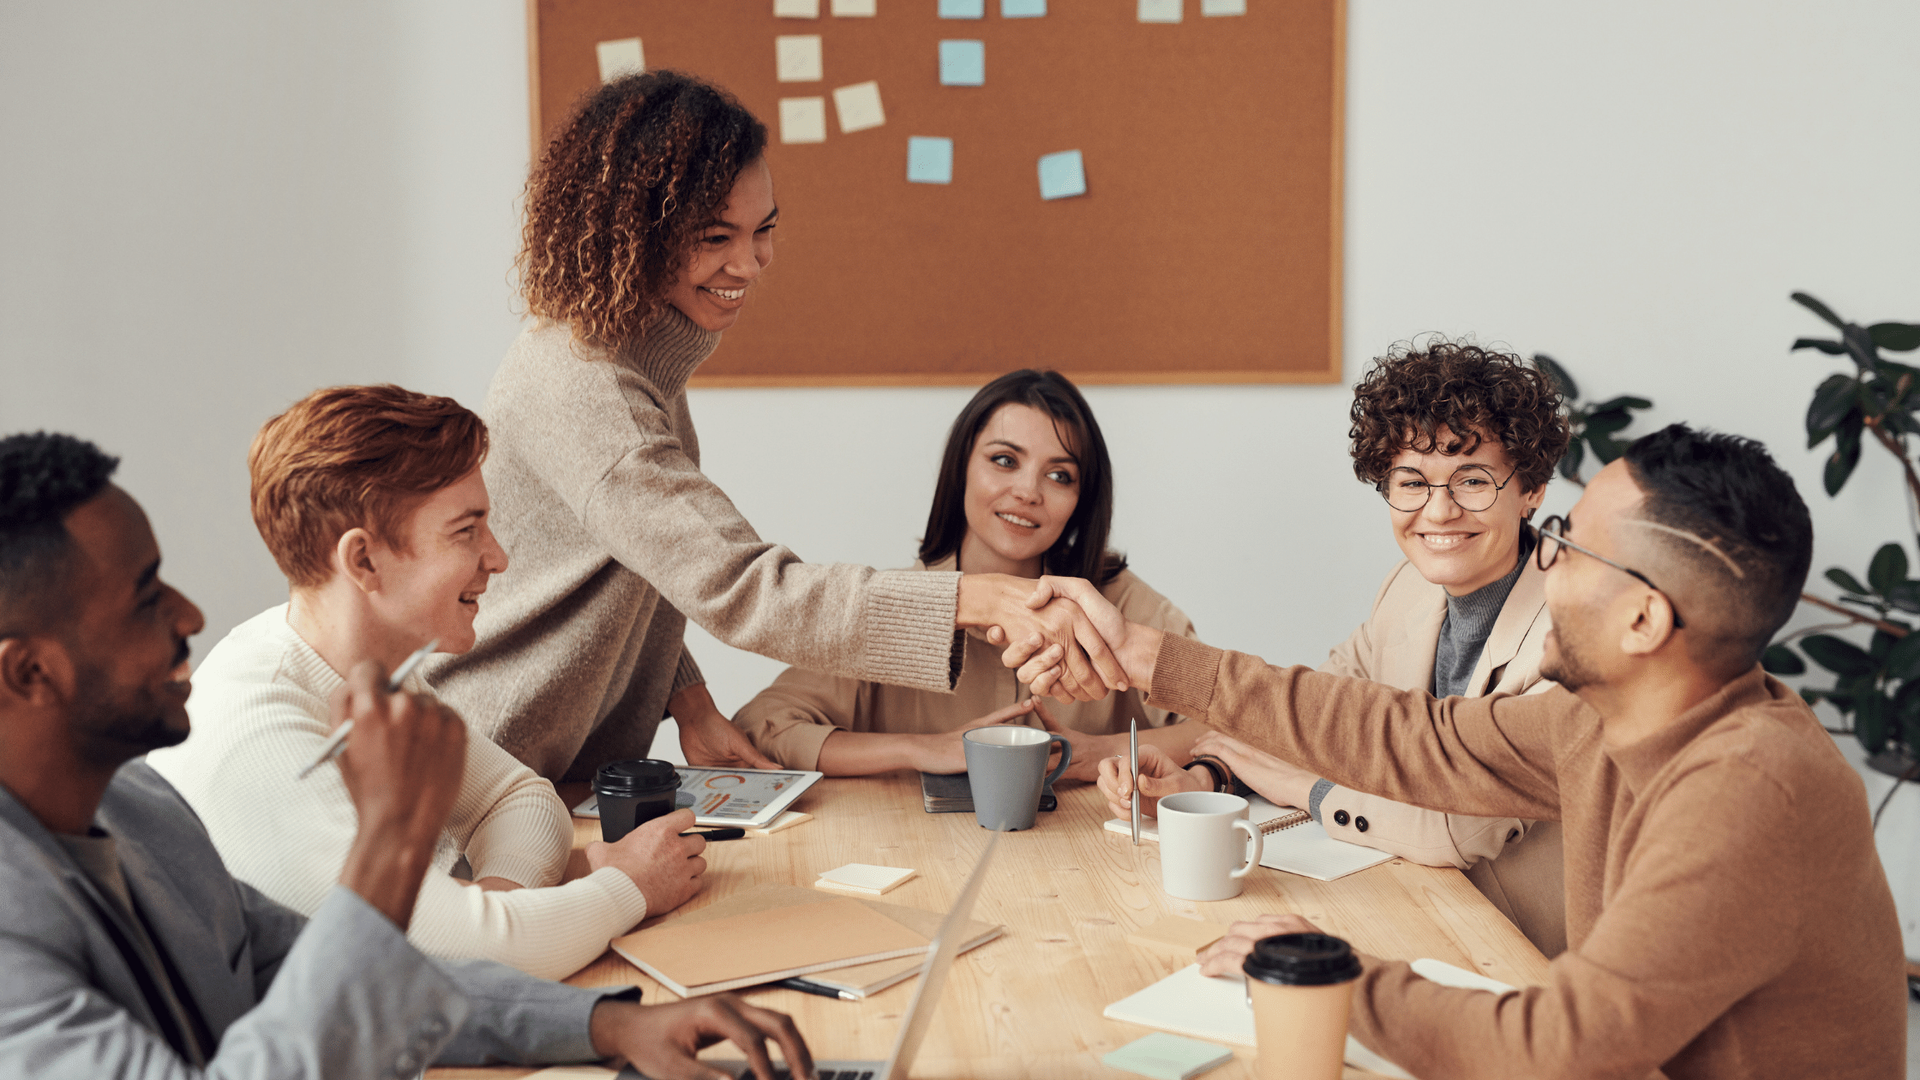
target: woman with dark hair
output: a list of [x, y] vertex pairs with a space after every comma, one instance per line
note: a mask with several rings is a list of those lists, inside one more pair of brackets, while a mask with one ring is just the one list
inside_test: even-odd
[[[1112, 511], [1112, 469], [1099, 425], [1075, 386], [1058, 373], [1022, 370], [999, 377], [980, 390], [961, 412], [950, 430], [915, 571], [1008, 574], [1022, 579], [1051, 575], [1087, 578], [1132, 620], [1192, 638], [1194, 628], [1183, 613], [1128, 570], [1125, 558], [1107, 547]], [[758, 749], [790, 768], [817, 769], [830, 775], [861, 775], [907, 768], [942, 774], [966, 770], [960, 731], [986, 724], [1020, 722], [1056, 729], [1073, 741], [1076, 777], [1092, 778], [1100, 756], [1125, 747], [1129, 718], [1138, 718], [1144, 728], [1162, 728], [1180, 720], [1130, 690], [1093, 702], [1043, 707], [1000, 661], [1000, 648], [969, 633], [967, 662], [953, 694], [938, 694], [791, 667], [738, 712], [736, 722]]]
[[1099, 636], [1071, 602], [1029, 610], [1030, 583], [1012, 576], [911, 573], [804, 564], [788, 549], [763, 541], [701, 469], [685, 392], [687, 379], [735, 321], [771, 256], [778, 211], [764, 153], [766, 128], [725, 92], [677, 72], [657, 71], [620, 78], [592, 93], [552, 140], [529, 178], [519, 274], [530, 320], [496, 373], [483, 409], [494, 443], [483, 474], [493, 498], [492, 527], [511, 559], [478, 615], [475, 648], [431, 663], [426, 674], [437, 691], [495, 741], [550, 780], [587, 779], [605, 762], [646, 756], [664, 715], [679, 721], [682, 749], [693, 764], [770, 765], [716, 709], [682, 637], [689, 618], [729, 645], [814, 668], [936, 691], [950, 690], [960, 671], [956, 628], [988, 628], [1019, 639], [1038, 632], [1071, 653], [1070, 698], [1088, 700], [1123, 685], [1123, 674]]

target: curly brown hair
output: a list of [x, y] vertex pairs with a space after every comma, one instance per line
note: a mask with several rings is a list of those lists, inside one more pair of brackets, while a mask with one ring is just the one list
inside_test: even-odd
[[616, 348], [641, 339], [645, 328], [664, 310], [666, 294], [684, 267], [697, 235], [719, 213], [742, 170], [761, 157], [767, 142], [767, 128], [725, 91], [678, 71], [661, 70], [629, 75], [604, 85], [588, 97], [549, 145], [526, 183], [523, 246], [517, 261], [521, 291], [529, 313], [570, 324], [576, 339]]
[[[1395, 455], [1407, 448], [1419, 453], [1471, 454], [1485, 438], [1499, 443], [1515, 466], [1525, 490], [1532, 491], [1547, 483], [1570, 441], [1570, 427], [1563, 400], [1548, 375], [1516, 355], [1437, 337], [1422, 344], [1400, 344], [1378, 359], [1356, 386], [1350, 413], [1351, 452], [1357, 477], [1373, 485], [1385, 480]], [[1441, 446], [1436, 432], [1444, 426], [1452, 437]]]

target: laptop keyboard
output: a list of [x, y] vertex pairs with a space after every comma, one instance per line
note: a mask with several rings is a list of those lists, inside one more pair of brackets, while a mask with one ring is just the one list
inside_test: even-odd
[[[870, 1069], [860, 1070], [848, 1069], [836, 1070], [825, 1068], [817, 1068], [815, 1074], [818, 1080], [873, 1080], [877, 1071]], [[775, 1080], [794, 1080], [785, 1065], [777, 1065], [774, 1072]], [[752, 1076], [750, 1070], [745, 1076]]]

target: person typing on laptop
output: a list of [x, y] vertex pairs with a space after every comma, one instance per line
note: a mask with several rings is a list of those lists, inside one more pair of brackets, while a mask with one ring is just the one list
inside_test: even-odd
[[353, 839], [336, 882], [309, 920], [232, 878], [188, 805], [139, 755], [188, 738], [187, 640], [204, 626], [200, 610], [160, 577], [160, 551], [139, 504], [108, 480], [118, 462], [82, 440], [45, 433], [0, 439], [0, 865], [0, 1075], [82, 1080], [143, 1077], [345, 1078], [407, 1076], [430, 1064], [545, 1063], [623, 1057], [659, 1080], [705, 1080], [716, 1073], [692, 1057], [701, 1045], [728, 1038], [744, 1049], [759, 1080], [773, 1080], [768, 1038], [800, 1076], [811, 1071], [811, 1057], [791, 1019], [723, 996], [643, 1008], [631, 987], [576, 988], [535, 978], [495, 962], [431, 962], [403, 937], [447, 815], [460, 791], [469, 742], [463, 720], [426, 695], [385, 693], [385, 668], [372, 660], [356, 665], [330, 704], [335, 718], [355, 723], [338, 764], [357, 816]]

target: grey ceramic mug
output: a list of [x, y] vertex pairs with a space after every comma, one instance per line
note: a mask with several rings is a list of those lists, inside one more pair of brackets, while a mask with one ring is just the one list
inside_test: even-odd
[[[972, 729], [963, 734], [967, 771], [977, 823], [983, 828], [1004, 831], [1031, 829], [1036, 821], [1038, 804], [1045, 786], [1059, 779], [1071, 763], [1072, 745], [1061, 735], [1011, 724]], [[1062, 759], [1052, 774], [1046, 774], [1046, 763], [1055, 742], [1059, 744]]]

